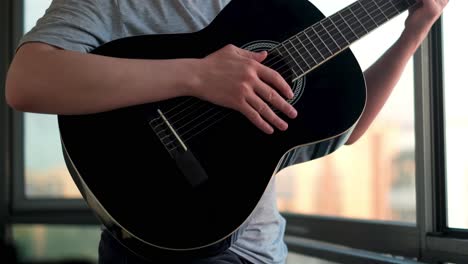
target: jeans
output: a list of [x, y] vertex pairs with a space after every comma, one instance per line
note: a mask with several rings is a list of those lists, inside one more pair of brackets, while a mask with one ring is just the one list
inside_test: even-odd
[[[109, 232], [104, 229], [101, 235], [101, 239], [99, 245], [99, 264], [151, 264], [130, 251], [118, 242]], [[186, 262], [181, 262], [177, 260], [160, 262], [166, 264], [209, 264], [213, 263], [220, 264], [250, 264], [252, 263], [242, 258], [230, 250], [226, 250], [218, 255], [212, 257]]]

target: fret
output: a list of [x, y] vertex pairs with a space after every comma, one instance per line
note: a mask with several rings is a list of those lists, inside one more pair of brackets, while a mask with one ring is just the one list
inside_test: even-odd
[[375, 21], [376, 21], [378, 25], [382, 25], [383, 24], [389, 20], [385, 13], [384, 12], [379, 5], [378, 6], [375, 0], [370, 0], [369, 2], [368, 0], [371, 9], [370, 14], [373, 16], [374, 20]]
[[305, 64], [305, 68], [304, 73], [308, 71], [313, 67], [311, 66], [315, 66], [314, 61], [315, 61], [312, 57], [312, 61], [311, 58], [309, 56], [310, 54], [305, 46], [304, 46], [296, 35], [293, 39], [290, 40], [290, 41], [293, 45], [295, 49], [299, 54], [301, 58], [304, 62]]
[[366, 26], [366, 30], [369, 32], [370, 32], [379, 25], [376, 20], [375, 21], [372, 15], [373, 10], [369, 11], [362, 5], [362, 1], [362, 0], [358, 3], [361, 3], [360, 5], [361, 7], [359, 11], [358, 9], [358, 14], [361, 18], [362, 23]]
[[292, 37], [281, 43], [274, 48], [277, 54], [284, 58], [286, 63], [296, 78], [304, 74], [317, 65], [335, 55], [374, 29], [402, 12], [412, 5], [417, 3], [416, 0], [359, 0], [331, 16], [325, 18]]
[[[294, 63], [295, 62], [291, 55], [290, 54], [287, 49], [286, 50], [284, 46], [281, 42], [280, 44], [276, 46], [276, 49], [280, 55], [282, 57], [286, 59], [289, 58], [293, 59]], [[294, 66], [298, 67], [297, 62], [291, 65], [291, 60], [287, 60], [287, 63], [290, 67], [292, 71], [295, 76], [300, 76], [300, 72], [295, 70], [294, 67]], [[285, 52], [290, 55], [286, 56], [285, 57], [285, 53], [281, 52], [280, 49], [282, 47]]]
[[342, 32], [344, 31], [345, 33], [344, 32], [345, 36], [347, 32], [352, 33], [352, 36], [347, 36], [347, 40], [348, 39], [352, 41], [356, 41], [355, 40], [359, 39], [360, 35], [356, 34], [356, 33], [353, 28], [348, 22], [346, 19], [345, 20], [342, 14], [341, 13], [343, 12], [339, 12], [338, 14], [338, 18], [342, 20], [344, 22], [341, 24], [339, 24], [339, 26], [344, 25], [346, 25], [349, 30], [341, 30]]
[[[368, 32], [366, 28], [355, 14], [352, 9], [351, 7], [343, 11], [343, 13], [347, 19], [349, 19], [351, 26], [352, 27], [356, 27], [357, 32], [359, 37], [363, 36], [364, 35]], [[350, 15], [346, 15], [346, 12], [350, 13], [348, 14]], [[357, 28], [362, 28], [360, 29]]]
[[[393, 8], [397, 13], [395, 14], [399, 14], [402, 12], [398, 9], [397, 8], [394, 3], [394, 1], [389, 1], [391, 5], [392, 8], [393, 6]], [[383, 0], [386, 1], [388, 0]]]
[[320, 50], [311, 38], [308, 36], [307, 31], [307, 30], [311, 29], [309, 28], [305, 30], [304, 33], [304, 34], [310, 42], [314, 46], [315, 50], [317, 50], [318, 53], [322, 58], [323, 59], [327, 58], [322, 54]]
[[333, 53], [335, 53], [341, 50], [341, 48], [339, 44], [336, 41], [333, 36], [332, 36], [327, 28], [323, 23], [324, 22], [329, 19], [326, 19], [321, 22], [317, 23], [317, 25], [320, 25], [328, 36], [330, 37], [328, 38], [332, 40], [330, 44], [327, 45], [332, 52]]
[[293, 47], [290, 49], [292, 54], [293, 53], [295, 52], [296, 54], [293, 58], [298, 64], [299, 68], [301, 69], [302, 73], [306, 72], [310, 67], [307, 62], [306, 60], [301, 53], [294, 43], [293, 44], [292, 39], [290, 39], [284, 44], [286, 45], [288, 44]]
[[318, 63], [317, 61], [311, 53], [310, 49], [312, 48], [310, 47], [306, 47], [302, 41], [300, 37], [301, 34], [297, 34], [299, 35], [296, 35], [296, 37], [298, 41], [307, 53], [312, 60], [313, 60], [314, 64], [313, 66], [317, 65]]
[[[376, 23], [382, 24], [386, 22], [392, 18], [398, 15], [405, 10], [406, 10], [412, 5], [416, 3], [415, 0], [368, 0], [373, 7], [376, 12], [373, 14], [373, 18], [378, 22]], [[376, 13], [381, 13], [379, 14]]]
[[380, 25], [383, 24], [389, 20], [389, 18], [386, 13], [384, 9], [382, 9], [381, 5], [377, 4], [376, 0], [371, 0], [370, 3], [370, 4], [374, 6], [375, 14], [376, 12], [375, 16], [377, 20], [377, 21]]
[[[340, 18], [336, 16], [331, 16], [329, 20], [334, 27], [335, 27], [337, 31], [341, 36], [344, 41], [345, 39], [346, 45], [347, 45], [351, 44], [352, 40], [350, 42], [346, 36], [338, 26], [338, 21], [333, 21], [333, 20], [335, 17]], [[343, 24], [346, 25], [348, 24]]]
[[[414, 2], [413, 0], [413, 2], [405, 0], [399, 0], [401, 1], [397, 1], [397, 3], [394, 3], [395, 6], [397, 10], [402, 10], [400, 11], [406, 10], [408, 6], [411, 6]], [[394, 2], [393, 0], [392, 2]]]
[[[395, 6], [393, 2], [395, 1], [381, 0], [377, 0], [378, 2], [381, 6], [385, 6], [385, 11], [387, 12], [387, 16], [390, 19], [395, 16], [401, 13]], [[388, 7], [387, 5], [388, 3]]]
[[411, 6], [411, 2], [407, 0], [403, 1], [404, 2], [406, 3], [403, 3], [409, 6]]
[[362, 8], [357, 5], [355, 6], [358, 6], [353, 14], [355, 14], [359, 20], [361, 24], [362, 24], [364, 28], [365, 26], [366, 34], [376, 27], [376, 23], [371, 19], [370, 18], [366, 11]]
[[292, 54], [293, 50], [291, 50], [285, 46], [290, 42], [288, 41], [287, 41], [282, 44], [283, 48], [295, 64], [300, 71], [297, 72], [299, 73], [303, 73], [304, 71], [304, 70], [296, 59], [296, 57]]
[[334, 22], [333, 23], [332, 17], [329, 17], [329, 18], [323, 21], [322, 24], [327, 28], [331, 28], [331, 30], [329, 30], [329, 34], [334, 37], [335, 44], [341, 49], [347, 46], [349, 43], [347, 39], [345, 37], [341, 32]]
[[372, 3], [377, 7], [377, 11], [378, 9], [384, 16], [387, 21], [389, 20], [389, 18], [382, 9], [380, 5], [379, 6], [375, 0], [372, 0]]
[[[368, 19], [365, 18], [366, 12], [357, 4], [351, 6], [350, 9], [352, 13], [355, 17], [356, 19], [361, 25], [364, 29], [365, 30], [365, 34], [362, 35], [364, 35], [370, 32], [370, 30], [374, 28], [375, 27], [375, 23], [372, 20]], [[353, 9], [354, 7], [354, 11]]]
[[[379, 25], [374, 19], [367, 9], [366, 9], [365, 5], [362, 4], [362, 1], [358, 1], [358, 2], [361, 7], [363, 11], [364, 9], [365, 14], [369, 17], [376, 27]], [[368, 31], [370, 31], [369, 29]]]
[[[315, 25], [311, 27], [310, 27], [314, 32], [316, 36], [320, 41], [318, 46], [321, 47], [319, 46], [324, 46], [326, 51], [327, 49], [330, 54], [327, 55], [328, 58], [328, 55], [332, 55], [333, 53], [328, 47], [325, 41], [323, 40], [314, 27]], [[321, 49], [320, 49], [321, 51], [323, 50]]]
[[[298, 33], [298, 38], [303, 46], [305, 47], [310, 54], [316, 65], [317, 64], [323, 59], [323, 57], [317, 49], [315, 45], [307, 35], [305, 31], [304, 31], [299, 34]], [[305, 38], [301, 40], [301, 36], [305, 36]]]

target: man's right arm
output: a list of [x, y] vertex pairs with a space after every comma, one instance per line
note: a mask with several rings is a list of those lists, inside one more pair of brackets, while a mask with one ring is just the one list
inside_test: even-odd
[[180, 96], [193, 96], [243, 113], [253, 124], [266, 133], [273, 133], [273, 126], [281, 130], [287, 130], [287, 123], [278, 117], [266, 103], [270, 103], [293, 119], [297, 114], [294, 109], [280, 94], [287, 98], [292, 96], [291, 88], [278, 73], [260, 63], [268, 55], [264, 53], [254, 53], [229, 45], [201, 59], [174, 59], [162, 60], [124, 59], [65, 50], [39, 42], [31, 42], [23, 45], [18, 49], [7, 75], [6, 96], [7, 103], [14, 109], [25, 112], [57, 114], [80, 114], [100, 112], [128, 106], [158, 101]]
[[[194, 86], [196, 59], [156, 60], [124, 59], [64, 50], [39, 42], [25, 43], [17, 52], [11, 65], [7, 76], [6, 91], [6, 100], [10, 106], [20, 111], [56, 114], [79, 114], [99, 112], [131, 105], [161, 100], [178, 96], [188, 95], [189, 87]], [[179, 78], [174, 75], [183, 76]]]

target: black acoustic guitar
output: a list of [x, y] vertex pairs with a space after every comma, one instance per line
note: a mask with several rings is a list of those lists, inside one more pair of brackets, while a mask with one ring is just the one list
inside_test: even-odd
[[289, 166], [319, 158], [333, 152], [345, 143], [362, 113], [366, 103], [366, 88], [362, 70], [348, 46], [354, 42], [415, 4], [417, 0], [363, 0], [357, 1], [327, 18], [315, 6], [306, 0], [232, 0], [206, 28], [194, 33], [135, 36], [114, 40], [95, 49], [91, 53], [114, 57], [150, 59], [201, 58], [229, 44], [255, 51], [268, 50], [269, 55], [264, 64], [278, 71], [290, 83], [295, 95], [290, 101], [298, 111], [298, 118], [291, 120], [279, 113], [289, 124], [289, 130], [268, 135], [262, 132], [238, 112], [191, 97], [183, 97], [87, 115], [59, 115], [58, 119], [64, 156], [70, 173], [86, 201], [102, 222], [123, 245], [147, 259], [157, 259], [160, 254], [188, 257], [210, 256], [228, 248], [241, 233], [273, 175]]

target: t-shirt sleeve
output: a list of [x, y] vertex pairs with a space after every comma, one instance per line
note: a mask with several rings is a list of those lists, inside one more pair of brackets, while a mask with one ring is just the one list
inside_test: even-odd
[[43, 17], [39, 19], [34, 27], [22, 37], [17, 48], [28, 42], [43, 42], [63, 49], [83, 52], [87, 52], [111, 40], [111, 15], [107, 12], [110, 8], [106, 6], [114, 1], [88, 0], [53, 0]]

